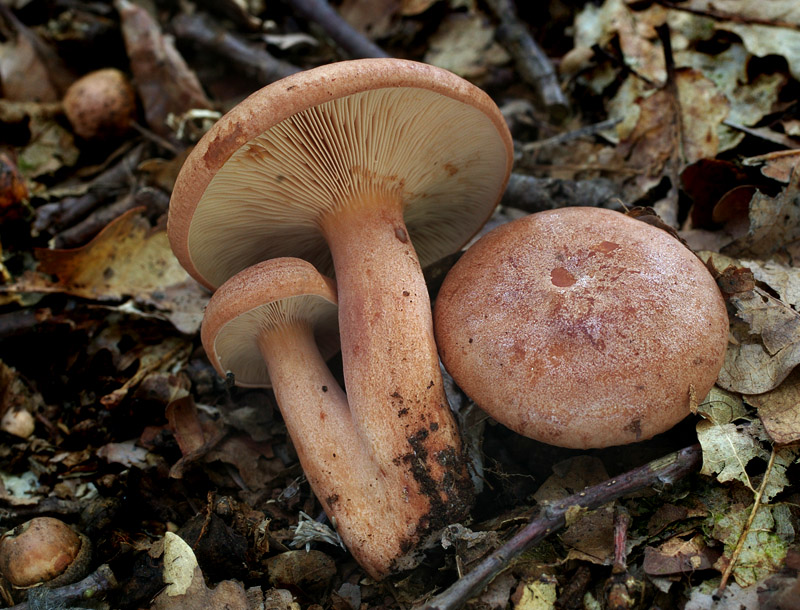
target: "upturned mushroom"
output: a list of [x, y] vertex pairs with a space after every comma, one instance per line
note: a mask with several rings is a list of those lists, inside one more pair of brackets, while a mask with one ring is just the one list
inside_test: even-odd
[[435, 310], [436, 337], [444, 365], [462, 389], [496, 420], [524, 436], [555, 445], [576, 448], [605, 447], [647, 439], [672, 427], [690, 413], [691, 400], [702, 400], [715, 382], [722, 365], [728, 338], [728, 320], [725, 305], [715, 282], [703, 263], [687, 248], [667, 232], [617, 212], [595, 208], [567, 208], [530, 215], [494, 229], [473, 245], [449, 272], [438, 295]]
[[418, 497], [405, 497], [404, 485], [394, 465], [380, 463], [364, 440], [353, 420], [345, 394], [327, 366], [322, 353], [337, 344], [337, 301], [334, 283], [319, 273], [310, 263], [295, 258], [278, 258], [259, 263], [237, 274], [218, 289], [209, 302], [202, 329], [202, 341], [211, 362], [220, 374], [233, 373], [237, 384], [248, 387], [272, 387], [287, 428], [311, 487], [349, 550], [372, 577], [381, 578], [392, 570], [411, 566], [420, 533], [418, 526], [430, 507]]
[[452, 73], [421, 63], [390, 59], [369, 59], [332, 64], [287, 77], [251, 95], [222, 118], [194, 148], [177, 179], [170, 206], [168, 230], [173, 251], [186, 269], [201, 283], [213, 289], [238, 272], [262, 260], [288, 255], [308, 260], [324, 273], [334, 272], [338, 288], [340, 333], [345, 384], [351, 416], [361, 438], [379, 464], [395, 464], [402, 470], [408, 498], [423, 497], [430, 504], [424, 527], [436, 527], [464, 516], [471, 492], [457, 431], [445, 397], [433, 335], [430, 303], [420, 266], [458, 249], [482, 226], [499, 200], [508, 178], [512, 160], [512, 141], [499, 109], [485, 93]]

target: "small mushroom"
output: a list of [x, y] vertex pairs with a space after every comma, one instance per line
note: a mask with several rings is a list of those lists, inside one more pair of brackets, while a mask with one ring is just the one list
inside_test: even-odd
[[404, 486], [395, 466], [376, 459], [354, 422], [344, 393], [327, 366], [318, 346], [327, 352], [336, 345], [337, 299], [333, 282], [319, 273], [310, 263], [294, 258], [277, 258], [257, 264], [237, 274], [218, 289], [208, 304], [202, 329], [202, 341], [210, 360], [220, 374], [232, 372], [237, 385], [252, 387], [271, 387], [304, 470], [313, 490], [348, 548], [370, 575], [378, 579], [400, 564], [414, 545], [415, 528], [428, 509], [427, 504], [405, 496]]
[[170, 204], [168, 231], [172, 248], [181, 263], [199, 282], [213, 289], [238, 272], [262, 260], [290, 256], [310, 261], [323, 273], [335, 272], [339, 302], [339, 323], [345, 385], [354, 425], [379, 464], [397, 463], [402, 469], [408, 496], [427, 499], [429, 512], [417, 527], [431, 531], [465, 515], [472, 493], [456, 428], [445, 396], [433, 334], [430, 302], [420, 267], [458, 249], [483, 225], [500, 198], [509, 175], [513, 153], [510, 135], [498, 108], [485, 93], [454, 74], [429, 65], [394, 59], [366, 59], [330, 64], [282, 79], [251, 95], [222, 118], [193, 149], [178, 176]]
[[136, 99], [135, 92], [127, 77], [120, 70], [113, 68], [105, 68], [88, 73], [73, 83], [66, 92], [63, 101], [64, 112], [71, 124], [75, 133], [82, 138], [89, 140], [101, 140], [117, 138], [128, 132], [136, 113]]
[[15, 589], [28, 589], [39, 586], [56, 587], [72, 583], [84, 577], [88, 572], [91, 556], [91, 544], [85, 536], [77, 533], [68, 525], [59, 519], [48, 517], [37, 517], [5, 533], [0, 539], [0, 575]]
[[498, 227], [477, 241], [449, 272], [438, 295], [434, 313], [437, 342], [444, 365], [462, 389], [496, 420], [523, 435], [553, 445], [575, 448], [603, 447], [645, 440], [672, 427], [689, 414], [692, 400], [702, 400], [715, 382], [723, 362], [728, 336], [728, 320], [725, 305], [715, 282], [703, 263], [686, 247], [663, 230], [607, 209], [575, 207], [533, 214]]

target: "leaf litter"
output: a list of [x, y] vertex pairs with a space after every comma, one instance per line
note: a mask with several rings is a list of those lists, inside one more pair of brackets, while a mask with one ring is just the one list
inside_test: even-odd
[[[56, 514], [92, 534], [99, 562], [110, 562], [117, 580], [105, 608], [412, 607], [452, 584], [540, 510], [562, 498], [698, 439], [704, 456], [701, 473], [663, 489], [648, 489], [593, 511], [571, 510], [564, 530], [521, 555], [467, 606], [497, 608], [595, 607], [610, 600], [606, 583], [622, 556], [635, 607], [751, 607], [755, 598], [775, 605], [798, 589], [798, 480], [800, 325], [799, 319], [800, 141], [798, 13], [796, 2], [779, 0], [757, 5], [741, 0], [655, 2], [550, 3], [549, 8], [515, 3], [519, 19], [554, 61], [574, 112], [566, 118], [552, 116], [515, 72], [511, 49], [504, 49], [495, 15], [474, 2], [333, 3], [387, 52], [445, 66], [479, 83], [507, 110], [519, 155], [514, 171], [528, 179], [607, 180], [622, 197], [605, 205], [652, 206], [706, 260], [726, 298], [731, 324], [730, 345], [717, 387], [696, 401], [696, 415], [670, 433], [636, 446], [578, 455], [521, 439], [471, 410], [469, 438], [482, 489], [469, 523], [453, 524], [422, 567], [382, 583], [371, 582], [338, 544], [300, 470], [297, 457], [269, 393], [231, 388], [210, 368], [196, 336], [208, 296], [177, 264], [166, 241], [163, 205], [135, 206], [145, 187], [167, 199], [179, 162], [211, 119], [256, 88], [244, 64], [222, 65], [214, 51], [172, 36], [170, 21], [189, 6], [158, 7], [121, 0], [110, 5], [49, 3], [53, 21], [33, 20], [23, 1], [3, 9], [0, 120], [5, 136], [4, 174], [14, 177], [0, 227], [3, 257], [0, 362], [0, 528], [8, 528], [38, 514]], [[75, 138], [59, 107], [60, 95], [76, 76], [111, 64], [132, 76], [142, 110], [125, 142], [89, 143]], [[193, 11], [210, 12], [243, 46], [274, 38], [300, 42], [265, 45], [284, 61], [304, 68], [342, 58], [341, 53], [313, 22], [293, 15], [290, 3], [272, 8], [253, 2], [200, 3]], [[143, 153], [114, 185], [84, 203], [92, 208], [56, 227], [45, 207], [99, 190], [89, 181], [126, 154], [134, 142]], [[617, 534], [621, 513], [631, 515], [621, 548]], [[733, 578], [717, 603], [713, 595], [727, 573]], [[497, 222], [520, 214], [511, 199]], [[72, 248], [52, 247], [69, 237]], [[228, 560], [214, 550], [230, 549]]]

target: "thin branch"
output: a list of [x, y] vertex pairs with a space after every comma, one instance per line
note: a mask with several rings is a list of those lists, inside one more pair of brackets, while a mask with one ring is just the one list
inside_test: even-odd
[[753, 507], [728, 564], [725, 569], [722, 575], [719, 588], [715, 594], [715, 598], [720, 598], [724, 592], [730, 577], [741, 553], [744, 547], [745, 542], [760, 507], [762, 498], [776, 457], [776, 449], [773, 447], [762, 481], [756, 493]]
[[304, 19], [315, 23], [343, 50], [352, 58], [389, 57], [386, 52], [349, 24], [337, 11], [332, 8], [327, 0], [284, 0], [286, 4], [294, 10], [296, 14]]
[[[117, 581], [108, 564], [102, 564], [91, 574], [79, 582], [56, 588], [41, 587], [28, 591], [29, 601], [12, 606], [9, 610], [31, 610], [35, 608], [68, 608], [75, 602], [90, 599], [109, 592], [117, 587]], [[32, 598], [36, 599], [35, 603]]]
[[657, 0], [657, 3], [667, 8], [709, 18], [720, 21], [728, 21], [750, 25], [754, 24], [786, 28], [796, 30], [800, 29], [797, 23], [782, 20], [763, 18], [753, 15], [742, 16], [738, 13], [715, 9], [712, 3], [708, 9], [700, 9], [694, 8], [683, 2], [676, 2], [668, 0]]
[[525, 551], [565, 525], [567, 512], [580, 508], [588, 510], [595, 509], [624, 495], [652, 486], [668, 486], [700, 468], [702, 460], [702, 453], [700, 445], [696, 444], [630, 471], [606, 482], [589, 487], [558, 502], [544, 507], [538, 516], [500, 548], [487, 557], [470, 572], [441, 594], [418, 606], [415, 610], [454, 610], [479, 593], [496, 576], [509, 567], [515, 558]]
[[498, 40], [514, 59], [521, 78], [533, 88], [543, 105], [554, 120], [561, 121], [569, 114], [569, 104], [565, 95], [561, 88], [554, 68], [550, 60], [541, 48], [532, 37], [527, 27], [518, 19], [512, 0], [487, 0], [487, 4], [500, 22], [497, 31]]
[[260, 46], [254, 45], [231, 33], [205, 14], [188, 14], [184, 13], [175, 17], [170, 24], [177, 38], [208, 50], [228, 61], [235, 69], [253, 79], [257, 85], [263, 86], [300, 71], [300, 68], [288, 62], [276, 58]]

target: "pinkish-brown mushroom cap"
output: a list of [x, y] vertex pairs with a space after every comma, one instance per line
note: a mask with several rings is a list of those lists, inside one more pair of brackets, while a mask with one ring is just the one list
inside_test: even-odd
[[287, 322], [305, 321], [312, 327], [323, 357], [330, 357], [338, 350], [338, 310], [335, 286], [332, 280], [322, 275], [310, 264], [299, 259], [279, 258], [257, 264], [232, 277], [215, 292], [207, 306], [201, 332], [202, 341], [210, 361], [220, 375], [224, 376], [229, 372], [233, 372], [236, 385], [244, 387], [271, 387], [269, 373], [258, 345], [258, 335], [267, 327], [276, 327]]
[[225, 115], [194, 148], [177, 179], [170, 204], [168, 231], [173, 251], [190, 274], [207, 287], [214, 288], [239, 271], [259, 261], [283, 255], [307, 259], [324, 272], [331, 272], [330, 255], [319, 228], [320, 216], [340, 206], [376, 197], [402, 197], [409, 234], [423, 265], [457, 250], [482, 226], [501, 197], [511, 168], [513, 150], [509, 132], [496, 105], [484, 92], [450, 72], [427, 64], [395, 59], [366, 59], [334, 63], [293, 75], [257, 91]]
[[464, 391], [495, 419], [524, 436], [555, 445], [577, 448], [601, 447], [643, 440], [670, 428], [690, 413], [690, 397], [701, 401], [713, 385], [722, 365], [728, 337], [728, 320], [723, 299], [709, 271], [693, 253], [666, 232], [616, 212], [595, 208], [567, 208], [534, 214], [499, 227], [474, 244], [448, 274], [437, 299], [434, 317], [437, 342], [444, 365]]

